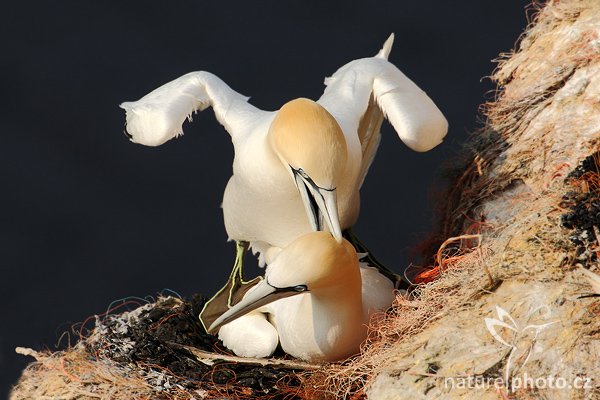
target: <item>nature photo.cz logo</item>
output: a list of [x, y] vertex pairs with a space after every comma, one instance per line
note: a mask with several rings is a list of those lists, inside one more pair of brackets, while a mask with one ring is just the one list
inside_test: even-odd
[[[450, 388], [485, 389], [492, 387], [497, 389], [504, 388], [513, 392], [520, 388], [543, 389], [592, 389], [592, 377], [576, 377], [570, 381], [563, 377], [550, 376], [531, 377], [526, 374], [516, 375], [527, 363], [534, 352], [544, 351], [536, 340], [545, 329], [559, 321], [550, 321], [539, 324], [520, 324], [504, 309], [496, 304], [497, 318], [484, 318], [485, 326], [494, 339], [509, 350], [504, 371], [504, 376], [494, 377], [479, 375], [472, 375], [464, 377], [445, 377], [445, 387]], [[535, 316], [541, 317], [546, 322], [549, 318], [551, 313], [549, 307], [543, 306], [537, 308], [528, 314], [526, 318], [528, 322]]]
[[[532, 355], [537, 338], [541, 331], [559, 321], [553, 321], [543, 324], [531, 324], [520, 328], [516, 321], [511, 317], [509, 313], [500, 306], [496, 305], [496, 311], [499, 319], [489, 318], [484, 319], [486, 327], [496, 341], [511, 349], [506, 364], [504, 378], [504, 382], [509, 383], [510, 373], [516, 365], [515, 373], [523, 368]], [[506, 341], [498, 332], [502, 327], [513, 332], [512, 338], [511, 342]], [[550, 311], [546, 305], [535, 310], [531, 315], [543, 309], [548, 315]]]

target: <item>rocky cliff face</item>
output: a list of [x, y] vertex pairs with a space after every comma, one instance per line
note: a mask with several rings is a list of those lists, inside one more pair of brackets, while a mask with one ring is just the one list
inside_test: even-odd
[[[441, 227], [445, 237], [459, 237], [440, 254], [442, 270], [439, 280], [424, 286], [420, 291], [426, 298], [441, 297], [427, 305], [418, 300], [414, 306], [431, 317], [419, 333], [407, 335], [406, 313], [412, 313], [410, 300], [399, 302], [396, 321], [387, 321], [384, 352], [373, 356], [374, 377], [367, 382], [366, 391], [370, 399], [425, 398], [521, 398], [583, 399], [600, 398], [600, 302], [597, 296], [585, 296], [595, 292], [584, 269], [600, 273], [597, 252], [600, 248], [600, 156], [600, 3], [595, 0], [551, 1], [537, 14], [515, 53], [503, 56], [492, 78], [498, 83], [497, 100], [484, 106], [488, 117], [487, 127], [472, 138], [470, 159], [456, 179]], [[466, 240], [464, 234], [478, 234], [477, 240]]]

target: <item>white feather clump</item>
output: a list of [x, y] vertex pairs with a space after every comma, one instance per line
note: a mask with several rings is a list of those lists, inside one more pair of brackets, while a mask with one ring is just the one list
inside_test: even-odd
[[[378, 54], [378, 56], [356, 60], [345, 65], [324, 81], [327, 87], [319, 103], [323, 104], [328, 110], [334, 109], [339, 114], [344, 115], [346, 120], [360, 117], [366, 107], [365, 103], [371, 93], [379, 107], [396, 131], [400, 139], [410, 148], [415, 151], [422, 152], [429, 151], [441, 143], [448, 130], [448, 124], [443, 114], [425, 92], [397, 68]], [[385, 45], [380, 54], [385, 55]], [[342, 106], [346, 106], [344, 110], [336, 110]]]
[[135, 102], [125, 102], [120, 105], [126, 112], [127, 130], [133, 142], [149, 146], [158, 146], [173, 138], [183, 134], [182, 126], [186, 118], [191, 119], [191, 114], [197, 111], [201, 111], [212, 105], [220, 122], [224, 114], [232, 106], [239, 105], [246, 102], [248, 98], [236, 93], [217, 77], [209, 72], [199, 71], [186, 74], [156, 89]]
[[[448, 130], [448, 122], [429, 96], [396, 68], [389, 68], [391, 76], [383, 75], [374, 81], [373, 88], [375, 96], [379, 105], [403, 142], [414, 151], [426, 152], [441, 144]], [[403, 82], [399, 86], [397, 82]]]

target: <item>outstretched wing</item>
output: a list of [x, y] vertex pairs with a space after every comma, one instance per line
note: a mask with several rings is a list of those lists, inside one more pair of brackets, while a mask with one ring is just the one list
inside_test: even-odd
[[387, 60], [394, 38], [392, 34], [376, 56], [353, 61], [343, 66], [330, 77], [325, 80], [326, 88], [318, 102], [326, 108], [339, 122], [344, 132], [357, 132], [361, 145], [363, 155], [358, 183], [360, 188], [374, 157], [380, 140], [380, 129], [384, 116], [390, 122], [403, 142], [413, 150], [421, 152], [427, 151], [440, 144], [447, 132], [448, 126], [446, 119], [427, 94]]
[[130, 135], [133, 142], [150, 146], [158, 146], [175, 137], [183, 134], [182, 125], [186, 118], [191, 119], [192, 113], [203, 110], [211, 105], [218, 120], [235, 140], [235, 136], [242, 134], [255, 125], [262, 115], [270, 114], [253, 106], [247, 102], [248, 98], [236, 92], [215, 75], [204, 71], [199, 71], [186, 74], [156, 89], [135, 102], [125, 102], [120, 105], [126, 112], [127, 131]]

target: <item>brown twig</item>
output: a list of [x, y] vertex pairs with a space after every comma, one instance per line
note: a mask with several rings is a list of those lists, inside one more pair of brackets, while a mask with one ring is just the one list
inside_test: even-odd
[[263, 358], [241, 357], [223, 354], [219, 354], [205, 351], [196, 348], [175, 343], [169, 341], [169, 345], [189, 351], [201, 362], [208, 365], [213, 365], [222, 361], [253, 365], [277, 367], [298, 370], [317, 370], [323, 368], [323, 365], [315, 364], [311, 364], [306, 362], [295, 360], [290, 360], [275, 358]]
[[440, 266], [442, 265], [442, 256], [443, 252], [447, 246], [451, 243], [461, 240], [477, 239], [478, 241], [477, 248], [481, 245], [482, 234], [467, 234], [449, 238], [444, 241], [441, 245], [437, 253], [436, 257], [437, 265]]

